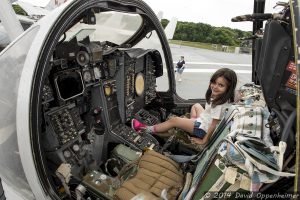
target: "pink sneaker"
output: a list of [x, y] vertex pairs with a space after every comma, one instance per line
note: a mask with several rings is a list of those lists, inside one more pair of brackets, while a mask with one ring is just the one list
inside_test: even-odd
[[147, 125], [144, 124], [135, 119], [132, 119], [131, 124], [132, 129], [136, 130], [134, 131], [139, 131], [143, 129], [146, 129]]

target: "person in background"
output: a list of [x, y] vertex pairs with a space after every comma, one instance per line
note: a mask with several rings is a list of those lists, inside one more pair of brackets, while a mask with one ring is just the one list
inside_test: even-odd
[[225, 112], [226, 108], [227, 108], [234, 102], [236, 83], [237, 85], [237, 77], [236, 73], [232, 70], [227, 68], [221, 68], [215, 72], [212, 76], [210, 80], [209, 86], [206, 92], [206, 103], [204, 108], [198, 103], [193, 105], [191, 109], [190, 115], [190, 119], [186, 118], [177, 117], [171, 118], [166, 121], [152, 126], [148, 126], [142, 123], [135, 119], [134, 118], [131, 122], [132, 127], [135, 131], [139, 131], [143, 129], [147, 132], [151, 134], [159, 133], [163, 133], [167, 131], [172, 128], [179, 128], [187, 132], [191, 135], [191, 142], [198, 144], [206, 144], [222, 118]]
[[184, 56], [181, 56], [179, 61], [177, 62], [176, 67], [176, 81], [177, 79], [180, 83], [182, 80], [182, 74], [185, 68], [185, 63]]

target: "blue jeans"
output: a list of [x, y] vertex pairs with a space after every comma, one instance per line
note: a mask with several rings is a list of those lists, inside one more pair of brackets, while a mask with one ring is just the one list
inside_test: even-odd
[[201, 122], [195, 121], [194, 124], [193, 134], [197, 137], [201, 139], [203, 139], [206, 134], [206, 130], [205, 132], [204, 130], [200, 128]]
[[177, 70], [177, 73], [182, 74], [184, 70], [184, 67], [180, 68], [175, 69]]

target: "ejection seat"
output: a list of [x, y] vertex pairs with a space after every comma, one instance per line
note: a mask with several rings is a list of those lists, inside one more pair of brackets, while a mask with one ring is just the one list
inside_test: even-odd
[[[294, 147], [293, 143], [295, 142], [294, 133], [295, 133], [296, 105], [296, 66], [294, 62], [294, 56], [290, 23], [277, 20], [271, 20], [267, 22], [263, 38], [257, 72], [264, 96], [266, 102], [270, 112], [276, 115], [276, 120], [270, 121], [270, 126], [277, 127], [276, 131], [274, 131], [275, 140], [286, 142], [288, 147]], [[287, 155], [293, 150], [291, 149], [287, 149], [286, 154]], [[278, 120], [279, 124], [275, 125]]]

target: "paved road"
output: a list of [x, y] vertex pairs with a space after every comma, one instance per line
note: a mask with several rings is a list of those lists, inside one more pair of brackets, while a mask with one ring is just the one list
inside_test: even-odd
[[[181, 55], [185, 56], [186, 64], [186, 68], [183, 74], [182, 82], [176, 82], [177, 93], [182, 97], [188, 99], [203, 98], [207, 89], [210, 77], [216, 70], [223, 67], [227, 67], [233, 69], [237, 73], [238, 79], [238, 87], [245, 83], [251, 82], [251, 55], [247, 54], [239, 54], [223, 52], [216, 51], [196, 48], [176, 45], [170, 44], [172, 54], [175, 66], [177, 61]], [[166, 77], [158, 78], [158, 89], [167, 89], [167, 81]]]

